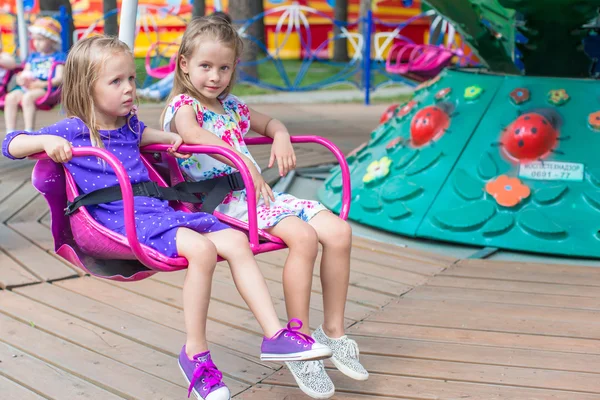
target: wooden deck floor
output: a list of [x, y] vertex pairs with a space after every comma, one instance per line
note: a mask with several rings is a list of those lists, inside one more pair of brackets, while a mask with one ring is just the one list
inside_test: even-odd
[[[346, 315], [347, 330], [360, 345], [361, 359], [372, 375], [367, 382], [352, 381], [333, 369], [328, 370], [337, 388], [336, 399], [423, 399], [600, 400], [600, 269], [574, 266], [525, 264], [474, 260], [461, 260], [356, 238], [353, 246], [351, 284]], [[54, 399], [59, 400], [82, 399], [186, 399], [186, 388], [175, 361], [185, 338], [180, 291], [185, 272], [159, 274], [142, 282], [123, 284], [90, 278], [53, 255], [46, 205], [29, 182], [31, 163], [0, 160], [0, 400]], [[282, 364], [261, 362], [257, 357], [261, 339], [259, 326], [237, 293], [226, 265], [219, 266], [215, 275], [208, 327], [212, 353], [236, 399], [306, 399]], [[257, 256], [281, 319], [286, 319], [281, 278], [285, 251]], [[347, 151], [362, 138], [351, 120], [340, 118], [336, 123], [347, 128], [345, 137], [330, 124], [336, 142]], [[311, 327], [319, 326], [323, 318], [321, 288], [316, 270], [311, 303]], [[303, 118], [314, 122], [323, 108], [304, 106], [302, 113], [284, 107], [281, 112], [301, 127]]]

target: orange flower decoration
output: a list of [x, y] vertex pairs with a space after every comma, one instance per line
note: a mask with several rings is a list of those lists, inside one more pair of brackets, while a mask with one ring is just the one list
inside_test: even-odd
[[509, 177], [505, 175], [500, 175], [494, 180], [487, 183], [485, 187], [487, 193], [493, 196], [498, 204], [505, 207], [514, 207], [530, 195], [530, 188], [515, 177]]
[[588, 117], [588, 122], [590, 126], [591, 127], [596, 130], [600, 130], [600, 111], [596, 111], [598, 112], [590, 113]]

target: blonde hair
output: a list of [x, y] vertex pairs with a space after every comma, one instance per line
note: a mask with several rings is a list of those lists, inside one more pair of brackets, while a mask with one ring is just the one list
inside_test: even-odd
[[125, 53], [133, 56], [131, 49], [117, 38], [99, 35], [86, 38], [76, 43], [70, 51], [65, 64], [63, 77], [61, 103], [68, 117], [76, 117], [82, 120], [89, 130], [92, 145], [98, 147], [104, 147], [101, 138], [96, 120], [96, 112], [92, 93], [90, 97], [90, 88], [93, 88], [99, 77], [99, 72], [108, 58], [115, 53]]
[[[188, 25], [182, 39], [178, 52], [176, 60], [176, 67], [174, 73], [173, 88], [167, 100], [166, 105], [170, 104], [174, 97], [181, 94], [186, 94], [200, 101], [204, 98], [193, 85], [188, 74], [184, 73], [180, 64], [183, 56], [189, 61], [193, 56], [194, 52], [200, 47], [203, 40], [211, 40], [224, 45], [232, 49], [235, 55], [232, 75], [230, 83], [227, 87], [218, 97], [224, 98], [230, 93], [236, 78], [237, 62], [241, 55], [243, 50], [243, 42], [233, 26], [222, 17], [218, 16], [208, 16], [193, 19]], [[161, 116], [161, 126], [164, 125], [164, 120], [167, 108], [165, 108]]]

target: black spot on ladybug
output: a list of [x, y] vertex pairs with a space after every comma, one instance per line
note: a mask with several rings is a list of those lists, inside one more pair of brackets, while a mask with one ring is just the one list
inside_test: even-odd
[[432, 115], [428, 112], [429, 113], [426, 113], [427, 118], [428, 117]]
[[514, 132], [516, 135], [520, 134], [520, 128], [515, 129], [515, 132]]
[[530, 118], [530, 116], [526, 116], [525, 115], [524, 120], [529, 120]]
[[519, 140], [518, 145], [519, 147], [523, 147], [524, 146], [524, 142], [523, 140]]
[[424, 125], [427, 125], [427, 119], [424, 118], [422, 121], [423, 126]]
[[531, 128], [531, 130], [532, 134], [536, 134], [537, 133], [537, 129], [538, 128], [535, 127]]
[[595, 118], [596, 120], [600, 120], [600, 116], [596, 116]]

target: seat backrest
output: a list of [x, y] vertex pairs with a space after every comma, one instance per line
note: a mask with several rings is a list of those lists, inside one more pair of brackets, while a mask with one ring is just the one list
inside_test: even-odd
[[[111, 231], [95, 221], [83, 206], [70, 216], [66, 216], [64, 210], [68, 200], [73, 200], [78, 194], [77, 186], [68, 172], [63, 166], [47, 159], [37, 161], [32, 174], [32, 184], [45, 198], [49, 206], [51, 214], [51, 229], [54, 240], [55, 252], [68, 261], [93, 275], [104, 278], [121, 281], [133, 281], [146, 278], [154, 274], [158, 270], [148, 268], [136, 259], [129, 246], [127, 238]], [[171, 259], [150, 248], [143, 246], [146, 253], [154, 259], [163, 263], [165, 271], [171, 271], [185, 268], [187, 264], [182, 258]], [[151, 166], [147, 165], [151, 170], [151, 177], [159, 176]]]

